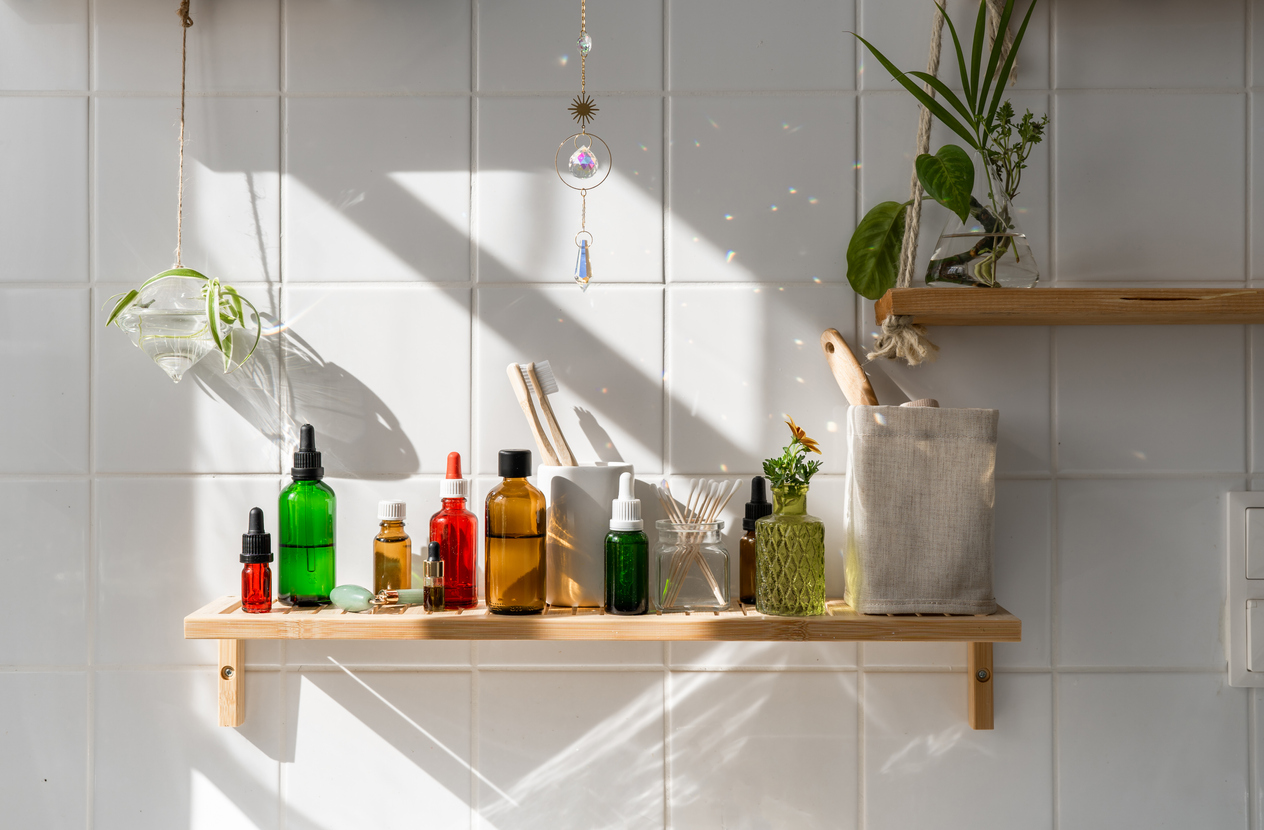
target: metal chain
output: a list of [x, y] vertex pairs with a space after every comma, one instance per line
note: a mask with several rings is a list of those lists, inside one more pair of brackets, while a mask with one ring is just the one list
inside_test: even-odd
[[587, 190], [584, 189], [580, 191], [581, 193], [581, 233], [586, 231], [586, 196]]
[[[581, 46], [580, 50], [581, 64], [581, 94], [585, 91], [586, 77], [586, 56]], [[581, 40], [586, 31], [586, 0], [581, 0]]]

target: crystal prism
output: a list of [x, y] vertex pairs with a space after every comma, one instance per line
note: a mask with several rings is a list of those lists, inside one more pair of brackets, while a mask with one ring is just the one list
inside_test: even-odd
[[590, 53], [592, 46], [592, 39], [585, 31], [577, 40], [577, 45], [581, 55], [586, 56]]
[[583, 180], [592, 178], [599, 169], [599, 161], [588, 145], [578, 148], [569, 158], [569, 171], [575, 178]]
[[592, 277], [592, 270], [587, 240], [582, 240], [581, 239], [574, 271], [574, 280], [585, 292]]

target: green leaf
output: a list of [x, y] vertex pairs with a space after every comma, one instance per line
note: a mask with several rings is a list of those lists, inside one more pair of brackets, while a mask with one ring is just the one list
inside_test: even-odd
[[[1004, 34], [1008, 26], [1015, 0], [1007, 0], [996, 28], [997, 34], [993, 43], [979, 96], [980, 110], [986, 102], [991, 85], [995, 77], [998, 89], [1004, 88], [1008, 75], [996, 77], [995, 73], [1002, 53], [1004, 49]], [[1017, 47], [1017, 40], [1009, 52], [1014, 53]]]
[[857, 226], [847, 249], [847, 277], [854, 291], [871, 300], [880, 299], [897, 282], [900, 251], [904, 233], [907, 203], [889, 201], [878, 204], [870, 210]]
[[943, 146], [935, 155], [921, 154], [916, 158], [915, 167], [919, 180], [931, 198], [953, 211], [963, 222], [967, 221], [970, 210], [970, 200], [975, 174], [974, 165], [968, 154], [959, 146], [950, 144]]
[[[251, 308], [254, 316], [256, 331], [255, 340], [246, 356], [242, 359], [242, 364], [249, 360], [258, 346], [261, 338], [262, 322], [258, 311], [248, 299], [241, 298], [244, 303]], [[242, 324], [244, 328], [245, 322], [243, 317]]]
[[223, 341], [219, 327], [218, 311], [219, 303], [219, 293], [217, 284], [212, 282], [208, 284], [206, 295], [206, 312], [207, 320], [214, 343], [219, 351], [224, 352]]
[[115, 305], [108, 318], [106, 324], [107, 327], [114, 323], [123, 310], [133, 302], [139, 295], [139, 290], [131, 290], [125, 294], [119, 302]]
[[891, 73], [896, 81], [908, 91], [939, 120], [963, 138], [972, 148], [982, 151], [977, 138], [973, 135], [935, 99], [926, 93], [920, 86], [899, 70], [878, 50], [860, 35], [853, 33], [856, 38], [866, 45], [883, 66]]
[[231, 329], [223, 336], [223, 351], [224, 369], [225, 373], [231, 373], [232, 370], [231, 357], [233, 349], [233, 333]]
[[965, 56], [954, 25], [943, 6], [936, 3], [948, 26], [953, 40], [959, 67], [959, 73], [966, 97], [973, 111], [977, 106], [976, 92], [970, 81]]
[[[972, 89], [979, 90], [979, 73], [983, 46], [986, 38], [986, 27], [985, 16], [987, 12], [985, 0], [980, 0], [979, 9], [973, 39], [970, 79], [969, 83]], [[976, 91], [976, 106], [978, 105], [979, 97]]]
[[918, 71], [910, 71], [906, 74], [924, 81], [948, 103], [961, 114], [966, 123], [977, 130], [979, 118], [949, 87], [936, 77], [927, 73]]
[[[1015, 60], [1037, 0], [1033, 0], [1018, 31], [1015, 35], [1012, 47], [1001, 69], [1000, 78], [1004, 79], [1008, 78], [1014, 64]], [[984, 135], [990, 133], [997, 109], [1000, 103], [1005, 85], [1004, 83], [998, 83], [995, 93], [984, 124]]]

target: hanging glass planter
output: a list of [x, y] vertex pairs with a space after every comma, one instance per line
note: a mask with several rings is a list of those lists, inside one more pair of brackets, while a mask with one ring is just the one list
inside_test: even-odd
[[252, 355], [261, 338], [261, 322], [256, 308], [234, 289], [191, 269], [179, 268], [161, 273], [147, 281], [138, 289], [123, 295], [110, 314], [107, 325], [115, 323], [176, 382], [194, 365], [214, 349], [222, 353], [226, 373], [232, 370], [233, 333], [235, 326], [247, 326], [246, 307], [250, 310], [255, 329], [254, 340], [242, 363]]
[[1017, 213], [989, 165], [976, 152], [973, 156], [975, 179], [967, 218], [964, 222], [956, 213], [951, 214], [938, 240], [926, 273], [926, 284], [1029, 288], [1035, 286], [1039, 278], [1039, 272], [1026, 237], [1017, 219]]

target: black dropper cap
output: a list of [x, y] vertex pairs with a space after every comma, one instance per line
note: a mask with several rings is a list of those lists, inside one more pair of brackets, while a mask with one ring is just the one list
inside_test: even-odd
[[747, 531], [755, 530], [756, 520], [771, 513], [773, 509], [773, 505], [767, 501], [765, 479], [761, 476], [757, 476], [752, 479], [751, 486], [751, 500], [745, 504], [745, 517], [743, 521], [743, 528]]
[[248, 530], [242, 537], [242, 549], [239, 562], [251, 564], [266, 563], [271, 563], [273, 559], [270, 534], [264, 532], [264, 517], [263, 512], [259, 507], [254, 507], [249, 511]]
[[498, 457], [498, 473], [503, 478], [525, 478], [531, 475], [531, 451], [524, 449], [500, 450]]
[[429, 542], [428, 555], [428, 561], [441, 561], [440, 552], [440, 543], [436, 541]]
[[321, 453], [315, 449], [314, 427], [309, 424], [303, 424], [300, 430], [300, 442], [298, 450], [293, 454], [293, 465], [291, 473], [293, 480], [319, 480], [323, 478], [324, 472]]

